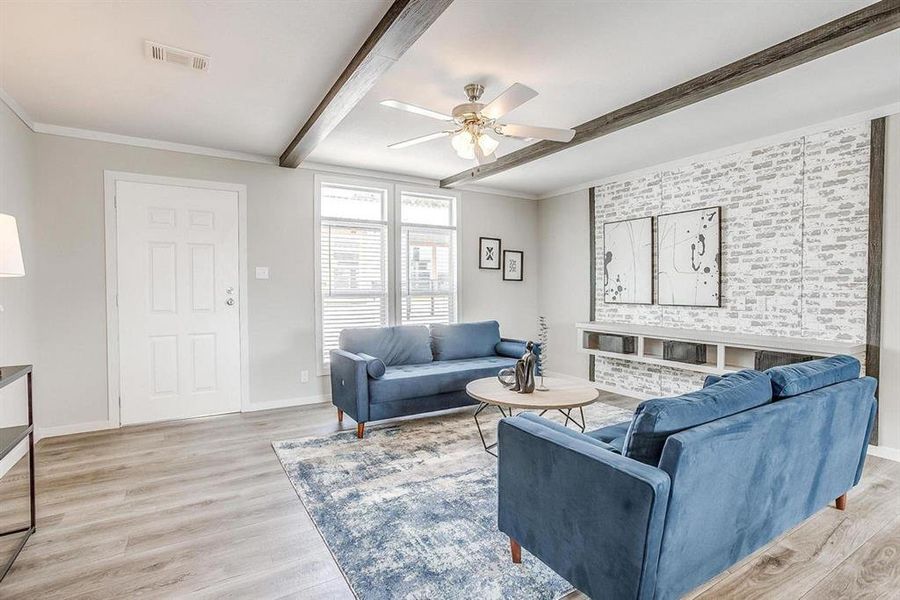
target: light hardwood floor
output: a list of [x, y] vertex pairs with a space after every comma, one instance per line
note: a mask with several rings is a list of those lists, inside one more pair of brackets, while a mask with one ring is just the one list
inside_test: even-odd
[[[350, 590], [287, 479], [270, 445], [271, 441], [325, 434], [339, 429], [330, 404], [311, 407], [231, 415], [143, 426], [43, 440], [37, 447], [38, 529], [0, 587], [0, 598], [261, 598], [353, 598]], [[690, 595], [696, 598], [900, 598], [900, 463], [870, 457], [861, 485], [851, 492], [846, 513], [828, 508]], [[603, 401], [632, 409], [634, 401], [607, 395]], [[348, 417], [344, 429], [355, 426]], [[14, 472], [2, 479], [14, 482]]]

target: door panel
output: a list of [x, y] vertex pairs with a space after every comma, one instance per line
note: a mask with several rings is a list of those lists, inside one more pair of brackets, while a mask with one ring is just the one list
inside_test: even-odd
[[118, 273], [121, 397], [122, 423], [135, 423], [240, 411], [240, 367], [238, 235], [238, 196], [236, 192], [167, 185], [119, 181], [116, 188], [118, 237]]

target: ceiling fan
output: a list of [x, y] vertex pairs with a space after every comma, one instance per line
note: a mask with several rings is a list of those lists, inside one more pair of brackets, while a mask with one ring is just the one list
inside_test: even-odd
[[498, 122], [504, 115], [538, 95], [536, 91], [520, 83], [514, 83], [495, 99], [485, 105], [479, 101], [484, 91], [484, 85], [471, 83], [464, 87], [468, 101], [453, 108], [450, 115], [391, 99], [382, 101], [382, 105], [455, 124], [452, 128], [389, 145], [390, 149], [399, 149], [440, 138], [451, 137], [451, 144], [461, 159], [476, 160], [479, 165], [493, 162], [496, 158], [495, 153], [500, 142], [488, 134], [493, 133], [510, 138], [550, 140], [560, 142], [569, 142], [575, 134], [574, 129], [562, 129], [503, 123]]

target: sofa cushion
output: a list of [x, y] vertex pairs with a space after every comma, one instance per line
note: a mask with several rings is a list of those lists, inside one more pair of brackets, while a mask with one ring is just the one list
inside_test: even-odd
[[624, 421], [616, 424], [603, 427], [592, 431], [586, 432], [588, 436], [601, 441], [608, 442], [619, 437], [624, 437], [632, 421]]
[[382, 379], [370, 379], [368, 383], [370, 404], [434, 395], [442, 393], [462, 391], [469, 382], [479, 378], [495, 376], [503, 368], [514, 366], [515, 359], [494, 356], [471, 359], [463, 359], [451, 361], [436, 361], [429, 364], [398, 366], [388, 367]]
[[339, 345], [341, 349], [356, 354], [364, 353], [382, 360], [388, 366], [432, 363], [431, 340], [427, 326], [416, 325], [412, 326], [377, 327], [373, 328], [351, 328], [342, 330], [339, 339]]
[[625, 421], [612, 425], [606, 426], [590, 432], [586, 432], [586, 435], [594, 439], [604, 442], [616, 450], [619, 454], [623, 454], [624, 443], [626, 434], [631, 421]]
[[481, 357], [495, 356], [495, 345], [501, 341], [498, 321], [484, 321], [480, 322], [453, 324], [449, 325], [435, 324], [431, 325], [432, 352], [436, 361], [442, 361]]
[[816, 360], [770, 368], [766, 372], [771, 378], [774, 397], [780, 399], [794, 396], [845, 381], [858, 378], [860, 373], [860, 363], [855, 357], [844, 355], [838, 355]]
[[772, 398], [772, 385], [768, 375], [754, 370], [744, 370], [730, 375], [707, 387], [678, 397], [648, 400], [639, 405], [628, 429], [624, 442], [624, 455], [654, 466], [658, 465], [662, 450], [667, 438], [674, 433], [757, 407], [769, 403]]
[[378, 379], [382, 377], [386, 370], [386, 364], [380, 359], [364, 353], [359, 353], [358, 356], [366, 361], [366, 367], [367, 373], [370, 378]]

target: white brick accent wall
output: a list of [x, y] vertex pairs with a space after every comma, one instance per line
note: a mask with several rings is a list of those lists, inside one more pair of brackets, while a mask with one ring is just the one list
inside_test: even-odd
[[[594, 188], [597, 280], [602, 282], [603, 222], [713, 206], [722, 206], [722, 308], [710, 308], [604, 304], [602, 285], [597, 291], [595, 320], [855, 342], [865, 341], [867, 279], [868, 184], [870, 124], [866, 122], [722, 157], [608, 182]], [[595, 357], [595, 379], [613, 386], [652, 395], [672, 395], [695, 389], [703, 383], [701, 373]]]

